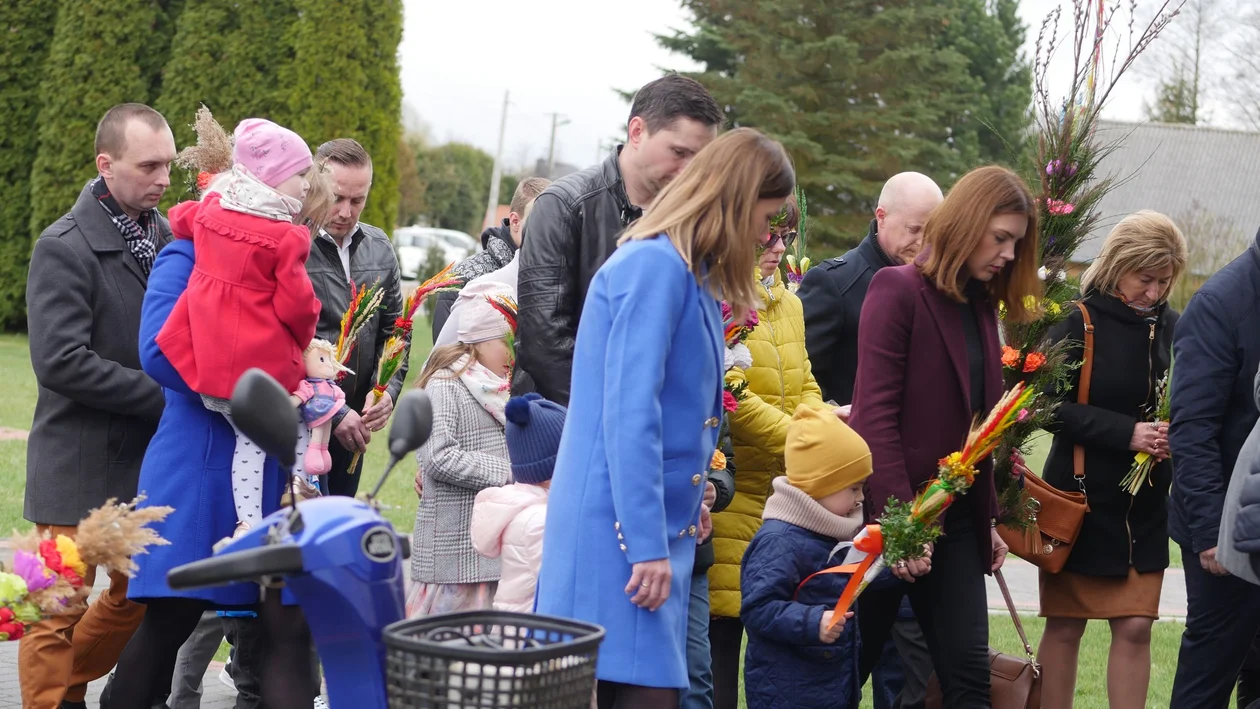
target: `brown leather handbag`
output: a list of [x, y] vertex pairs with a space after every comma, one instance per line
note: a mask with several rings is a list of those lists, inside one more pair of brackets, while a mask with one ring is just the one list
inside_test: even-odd
[[[1036, 659], [1012, 600], [1001, 570], [993, 573], [1025, 650], [1025, 658], [1003, 654], [992, 648], [989, 649], [991, 688], [991, 709], [1041, 709], [1041, 668]], [[935, 672], [928, 681], [925, 698], [925, 709], [943, 709], [943, 698]]]
[[[1081, 492], [1061, 491], [1048, 484], [1026, 467], [1020, 465], [1026, 491], [1035, 504], [1029, 529], [1021, 531], [1000, 524], [997, 528], [1000, 537], [1008, 546], [1010, 552], [1049, 573], [1057, 573], [1063, 569], [1079, 532], [1088, 507], [1085, 491], [1085, 451], [1083, 445], [1074, 446], [1074, 477]], [[1094, 329], [1087, 308], [1079, 300], [1076, 304], [1084, 317], [1084, 338], [1083, 357], [1077, 394], [1077, 404], [1088, 404], [1092, 373], [1094, 346]]]

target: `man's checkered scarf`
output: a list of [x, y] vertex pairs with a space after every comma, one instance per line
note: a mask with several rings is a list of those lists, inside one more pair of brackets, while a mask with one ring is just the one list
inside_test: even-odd
[[159, 236], [156, 208], [140, 213], [139, 223], [126, 214], [120, 207], [110, 192], [103, 178], [99, 176], [90, 183], [92, 192], [122, 235], [130, 251], [146, 276], [150, 273], [156, 255]]

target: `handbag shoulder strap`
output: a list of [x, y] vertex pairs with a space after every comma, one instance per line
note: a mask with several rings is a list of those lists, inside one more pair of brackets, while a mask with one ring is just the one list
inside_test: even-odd
[[[1091, 382], [1094, 351], [1094, 329], [1087, 306], [1081, 301], [1076, 301], [1076, 305], [1082, 314], [1084, 323], [1084, 336], [1083, 357], [1077, 394], [1077, 404], [1088, 404]], [[1073, 452], [1074, 470], [1074, 477], [1083, 494], [1085, 492], [1085, 448], [1081, 445], [1076, 445]]]
[[994, 571], [994, 577], [1000, 589], [1012, 620], [1023, 645], [1026, 656], [1035, 673], [1039, 674], [1039, 666], [1036, 661], [1036, 656], [1026, 635], [1024, 628], [1017, 612], [1001, 570]]

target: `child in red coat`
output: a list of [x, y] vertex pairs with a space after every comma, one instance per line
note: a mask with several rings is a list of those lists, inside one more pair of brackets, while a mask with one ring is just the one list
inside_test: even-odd
[[[260, 367], [293, 393], [306, 376], [303, 353], [313, 339], [321, 307], [305, 269], [311, 238], [308, 228], [294, 223], [310, 186], [305, 177], [313, 162], [311, 150], [296, 133], [264, 119], [251, 118], [240, 122], [235, 131], [231, 171], [217, 177], [199, 202], [180, 203], [168, 212], [174, 236], [195, 242], [195, 266], [189, 282], [159, 334], [157, 343], [187, 385], [201, 395], [206, 406], [231, 418], [227, 400], [240, 376], [250, 367]], [[265, 454], [233, 425], [237, 439], [232, 474], [233, 494], [238, 517], [237, 535], [261, 520], [261, 480]]]

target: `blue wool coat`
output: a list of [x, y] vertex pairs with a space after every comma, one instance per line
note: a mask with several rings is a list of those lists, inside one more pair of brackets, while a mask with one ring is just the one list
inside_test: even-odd
[[[819, 637], [823, 612], [833, 609], [851, 575], [828, 574], [815, 577], [801, 588], [799, 584], [811, 574], [844, 562], [844, 550], [829, 558], [838, 541], [778, 519], [766, 520], [748, 547], [743, 560], [741, 580], [742, 595], [741, 618], [747, 632], [744, 685], [747, 709], [849, 709], [858, 707], [861, 699], [859, 673], [860, 642], [856, 615], [848, 620], [839, 638], [832, 644], [824, 644]], [[869, 589], [890, 584], [886, 574], [875, 581]]]
[[[156, 345], [156, 337], [186, 285], [193, 268], [193, 242], [177, 240], [161, 251], [151, 272], [141, 312], [140, 333], [140, 361], [145, 372], [163, 386], [166, 405], [141, 467], [138, 489], [147, 496], [143, 506], [171, 505], [175, 511], [163, 522], [153, 526], [171, 545], [151, 547], [148, 553], [135, 557], [139, 570], [128, 586], [128, 597], [139, 602], [151, 598], [176, 597], [203, 599], [221, 606], [252, 605], [259, 600], [259, 586], [251, 584], [175, 592], [166, 583], [166, 573], [174, 567], [211, 556], [213, 543], [233, 533], [237, 520], [232, 493], [230, 474], [235, 442], [233, 430], [222, 415], [205, 409], [199, 395], [190, 391]], [[268, 458], [264, 471], [263, 512], [269, 513], [277, 508], [285, 484], [275, 462]]]
[[[689, 593], [703, 490], [721, 416], [722, 323], [718, 303], [690, 271], [669, 241], [660, 236], [622, 245], [594, 277], [585, 303], [576, 341], [570, 403], [551, 488], [537, 595], [537, 612], [593, 622], [607, 629], [597, 668], [598, 679], [635, 685], [681, 689], [687, 686], [686, 643]], [[633, 605], [625, 591], [635, 563], [669, 558], [673, 570], [669, 599], [653, 613]]]

